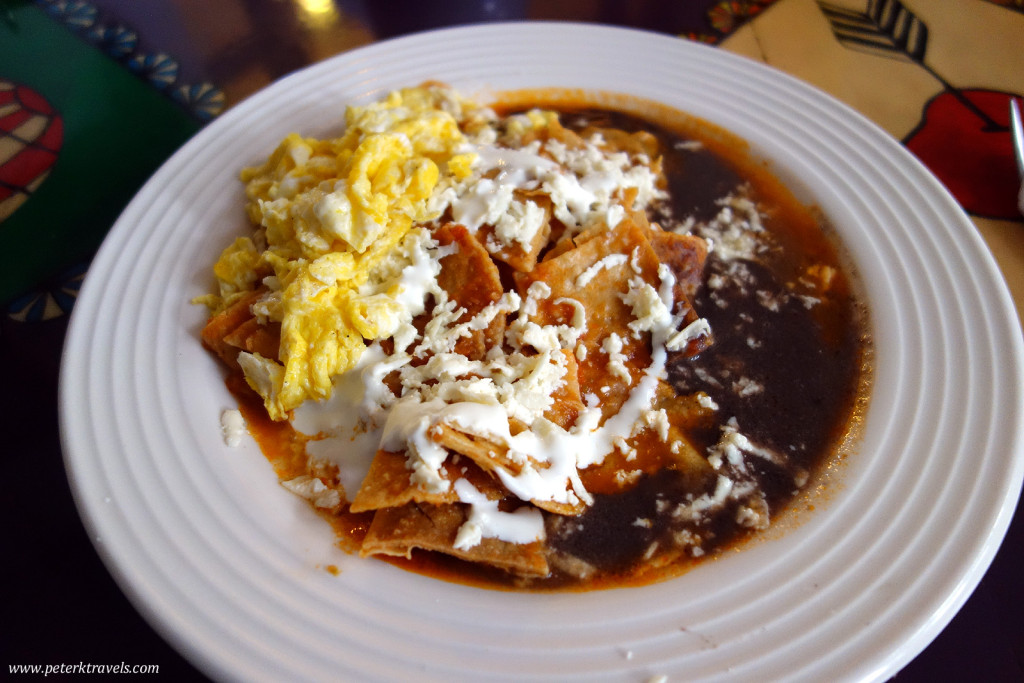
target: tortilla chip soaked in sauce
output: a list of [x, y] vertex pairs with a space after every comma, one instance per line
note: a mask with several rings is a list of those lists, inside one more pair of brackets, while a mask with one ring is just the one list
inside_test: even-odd
[[478, 233], [478, 239], [485, 244], [495, 244], [490, 250], [492, 256], [496, 260], [507, 264], [519, 272], [528, 272], [534, 267], [541, 253], [547, 245], [552, 233], [551, 216], [552, 211], [550, 199], [545, 195], [534, 191], [517, 193], [520, 198], [537, 206], [541, 212], [543, 217], [530, 240], [525, 243], [515, 241], [509, 244], [501, 243], [499, 247], [492, 238], [496, 230], [494, 226], [484, 225]]
[[389, 555], [409, 558], [415, 549], [441, 552], [471, 562], [486, 564], [522, 577], [545, 577], [549, 572], [542, 543], [538, 541], [525, 544], [518, 544], [484, 537], [479, 544], [467, 549], [456, 548], [456, 541], [460, 528], [468, 521], [464, 506], [456, 505], [409, 504], [401, 507], [384, 509], [376, 513], [362, 545], [361, 555]]
[[[476, 436], [470, 435], [444, 424], [439, 424], [430, 431], [433, 439], [453, 453], [464, 455], [471, 460], [483, 471], [496, 476], [499, 471], [507, 472], [517, 477], [526, 466], [545, 468], [547, 463], [540, 463], [527, 457], [523, 459], [512, 458], [507, 446]], [[542, 510], [561, 515], [578, 515], [587, 507], [582, 501], [568, 503], [539, 499], [529, 499], [531, 503]]]
[[[438, 283], [465, 311], [457, 322], [464, 322], [473, 318], [489, 305], [498, 301], [504, 292], [498, 270], [487, 251], [462, 225], [448, 223], [434, 231], [433, 235], [442, 246], [456, 246], [456, 252], [442, 258]], [[457, 341], [454, 352], [474, 360], [480, 360], [488, 349], [501, 343], [505, 327], [505, 318], [499, 315], [494, 317], [484, 330], [474, 329]]]
[[542, 282], [550, 288], [552, 294], [539, 303], [535, 321], [542, 325], [565, 323], [565, 307], [558, 303], [569, 298], [579, 301], [586, 313], [587, 327], [579, 341], [586, 351], [579, 352], [578, 382], [584, 391], [598, 392], [602, 399], [601, 410], [605, 419], [617, 413], [629, 394], [629, 390], [639, 379], [639, 371], [650, 364], [649, 339], [637, 334], [630, 326], [636, 318], [624, 297], [631, 289], [631, 282], [638, 278], [656, 289], [659, 285], [657, 257], [642, 229], [629, 221], [624, 221], [614, 228], [599, 230], [585, 236], [582, 243], [552, 259], [543, 261], [530, 273], [517, 275], [517, 285], [525, 292], [534, 282]]
[[[405, 454], [379, 450], [372, 461], [371, 466], [350, 508], [353, 513], [403, 506], [409, 503], [428, 503], [437, 505], [458, 502], [458, 497], [451, 485], [443, 491], [428, 491], [413, 483]], [[491, 478], [470, 463], [458, 465], [448, 461], [444, 466], [446, 480], [450, 483], [461, 477], [467, 478], [479, 491], [492, 500], [498, 500], [505, 495], [504, 490], [492, 483]]]
[[201, 340], [205, 347], [215, 353], [221, 360], [234, 369], [238, 368], [237, 358], [239, 350], [245, 348], [239, 343], [249, 336], [239, 334], [241, 329], [256, 319], [250, 308], [261, 296], [260, 291], [252, 291], [244, 294], [223, 310], [211, 317], [201, 331]]
[[690, 302], [701, 283], [704, 264], [707, 257], [707, 241], [694, 236], [663, 231], [655, 226], [646, 234], [659, 261], [670, 268], [675, 279], [675, 300], [678, 308], [677, 313], [685, 305], [693, 316], [687, 319], [693, 319], [696, 315]]

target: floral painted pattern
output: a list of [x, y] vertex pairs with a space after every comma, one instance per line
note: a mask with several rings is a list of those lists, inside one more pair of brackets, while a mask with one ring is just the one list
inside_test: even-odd
[[54, 319], [70, 313], [78, 294], [88, 266], [81, 262], [48, 281], [43, 283], [39, 287], [11, 302], [8, 307], [8, 318], [18, 322], [41, 322]]
[[759, 14], [777, 0], [720, 0], [711, 4], [706, 13], [705, 26], [700, 30], [694, 30], [684, 33], [683, 37], [698, 42], [715, 45], [719, 43]]
[[92, 4], [83, 0], [36, 0], [36, 4], [43, 8], [48, 14], [125, 66], [158, 90], [166, 93], [176, 102], [201, 121], [208, 121], [223, 111], [225, 104], [225, 94], [211, 83], [192, 84], [179, 82], [179, 69], [177, 61], [171, 56], [162, 52], [141, 52], [139, 38], [136, 32], [122, 24], [106, 20]]

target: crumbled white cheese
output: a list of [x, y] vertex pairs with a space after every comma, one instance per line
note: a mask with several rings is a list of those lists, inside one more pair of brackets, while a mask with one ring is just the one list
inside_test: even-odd
[[634, 484], [638, 481], [643, 474], [642, 470], [634, 470], [626, 471], [621, 469], [615, 472], [614, 478], [617, 484], [622, 487]]
[[719, 213], [707, 224], [700, 227], [699, 231], [702, 236], [712, 241], [714, 253], [723, 260], [742, 259], [754, 260], [763, 248], [766, 237], [760, 214], [755, 203], [748, 198], [740, 195], [730, 195], [718, 201], [720, 208]]
[[643, 416], [642, 423], [638, 423], [638, 427], [643, 426], [654, 430], [662, 442], [668, 442], [670, 424], [667, 412], [663, 409], [647, 411]]
[[821, 303], [821, 299], [820, 298], [804, 295], [799, 296], [799, 298], [804, 307], [808, 310]]
[[732, 384], [733, 391], [739, 396], [744, 398], [759, 394], [764, 391], [764, 386], [748, 377], [744, 376]]
[[680, 150], [694, 152], [700, 151], [704, 149], [704, 142], [697, 140], [680, 140], [675, 143], [674, 147]]
[[649, 332], [658, 327], [664, 327], [671, 323], [671, 315], [669, 309], [656, 289], [639, 278], [635, 277], [630, 280], [630, 286], [628, 292], [622, 296], [623, 302], [632, 307], [632, 312], [635, 320], [628, 324], [635, 337], [639, 338], [642, 332]]
[[221, 431], [226, 445], [233, 448], [239, 446], [245, 433], [246, 426], [245, 421], [240, 411], [236, 409], [226, 409], [221, 414]]
[[775, 296], [770, 292], [766, 290], [757, 290], [756, 295], [759, 303], [765, 308], [772, 312], [778, 312], [781, 307], [781, 300], [779, 296]]
[[281, 481], [282, 486], [293, 493], [310, 501], [318, 508], [330, 509], [339, 506], [342, 501], [340, 493], [336, 490], [325, 485], [321, 479], [307, 475], [301, 475], [292, 479]]
[[697, 401], [700, 406], [709, 410], [717, 411], [719, 408], [718, 404], [707, 394], [703, 392], [699, 392], [697, 395]]
[[768, 525], [768, 519], [764, 513], [749, 506], [742, 505], [737, 508], [735, 518], [736, 522], [741, 526], [749, 528], [766, 528]]
[[627, 461], [633, 461], [637, 456], [637, 450], [629, 444], [625, 437], [621, 436], [617, 436], [613, 438], [613, 444], [616, 450], [617, 450], [623, 455]]
[[666, 347], [671, 351], [680, 351], [686, 348], [689, 343], [702, 337], [707, 337], [711, 335], [711, 328], [709, 322], [704, 318], [700, 318], [690, 323], [683, 329], [671, 336], [666, 343]]
[[623, 342], [620, 336], [616, 333], [612, 333], [604, 339], [601, 346], [602, 350], [608, 355], [608, 362], [607, 367], [610, 374], [621, 379], [629, 384], [632, 379], [629, 371], [625, 363], [627, 356], [622, 353], [623, 346]]
[[737, 523], [753, 528], [765, 528], [769, 522], [769, 511], [763, 495], [751, 476], [744, 455], [763, 458], [779, 465], [783, 464], [782, 456], [772, 451], [756, 445], [738, 431], [736, 420], [732, 417], [723, 429], [721, 438], [709, 451], [708, 462], [719, 475], [713, 493], [705, 493], [678, 505], [671, 513], [675, 519], [688, 522], [699, 522], [708, 514], [719, 511], [731, 504], [736, 504], [735, 516]]

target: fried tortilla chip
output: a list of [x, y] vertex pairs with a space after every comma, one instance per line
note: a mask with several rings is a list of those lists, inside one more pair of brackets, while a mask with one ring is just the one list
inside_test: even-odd
[[585, 129], [583, 136], [585, 137], [595, 132], [601, 135], [604, 141], [603, 148], [627, 153], [633, 156], [645, 156], [651, 160], [651, 168], [657, 174], [661, 174], [662, 164], [659, 154], [660, 146], [658, 139], [648, 131], [627, 132], [616, 128]]
[[[441, 259], [442, 268], [437, 283], [467, 312], [458, 320], [464, 322], [472, 318], [489, 305], [498, 301], [504, 293], [498, 269], [485, 248], [461, 224], [447, 223], [433, 232], [435, 237], [441, 245], [456, 244], [458, 251]], [[499, 314], [485, 330], [473, 330], [469, 336], [461, 338], [456, 344], [455, 352], [474, 360], [481, 360], [488, 349], [501, 343], [505, 327], [505, 318]]]
[[543, 577], [548, 575], [549, 569], [543, 550], [543, 544], [539, 541], [527, 544], [515, 544], [492, 538], [483, 538], [480, 543], [467, 550], [454, 548], [458, 531], [467, 518], [466, 508], [460, 504], [433, 505], [429, 504], [409, 504], [401, 507], [381, 509], [376, 513], [362, 544], [361, 556], [384, 555], [410, 557], [413, 550], [418, 548], [448, 554], [470, 562], [481, 563], [525, 577]]
[[[623, 300], [632, 279], [638, 277], [655, 288], [659, 286], [657, 257], [646, 236], [646, 231], [630, 221], [624, 221], [614, 228], [581, 235], [582, 243], [554, 258], [540, 262], [532, 272], [517, 276], [517, 285], [523, 292], [535, 281], [543, 281], [551, 290], [551, 295], [539, 303], [535, 321], [541, 324], [566, 324], [564, 307], [557, 302], [561, 298], [574, 299], [583, 304], [589, 323], [579, 341], [585, 348], [585, 354], [578, 364], [578, 382], [581, 395], [591, 394], [601, 396], [604, 419], [618, 412], [630, 389], [638, 380], [641, 369], [651, 362], [649, 338], [635, 337], [629, 324], [635, 320], [631, 306]], [[621, 352], [632, 375], [628, 380], [612, 369], [609, 355], [602, 347], [609, 336], [614, 334], [621, 343]]]
[[586, 406], [583, 400], [579, 380], [579, 363], [574, 353], [564, 349], [562, 352], [565, 358], [566, 373], [560, 386], [552, 394], [553, 404], [544, 412], [544, 417], [564, 429], [568, 429], [574, 425], [577, 419]]
[[705, 240], [697, 236], [664, 231], [653, 225], [647, 237], [660, 262], [666, 264], [671, 270], [676, 280], [676, 302], [686, 301], [692, 311], [691, 301], [702, 281], [704, 264], [706, 260], [708, 248]]
[[[251, 307], [262, 295], [262, 291], [252, 291], [244, 294], [229, 306], [209, 319], [202, 330], [200, 335], [203, 345], [214, 353], [230, 368], [240, 371], [237, 361], [237, 357], [240, 348], [237, 344], [233, 344], [227, 340], [238, 328], [248, 321], [254, 319], [254, 315], [251, 311]], [[275, 357], [278, 349], [274, 349]]]
[[715, 472], [677, 424], [673, 424], [670, 418], [664, 429], [664, 433], [659, 433], [662, 428], [644, 429], [627, 439], [624, 444], [625, 451], [614, 450], [599, 464], [581, 471], [580, 479], [592, 495], [610, 495], [624, 492], [636, 485], [642, 475], [648, 475], [667, 469], [683, 473], [686, 480], [696, 488], [706, 485], [715, 478]]
[[715, 472], [687, 435], [690, 428], [704, 423], [710, 411], [701, 405], [696, 396], [679, 396], [668, 382], [661, 381], [646, 425], [623, 442], [622, 448], [613, 450], [601, 463], [580, 472], [582, 484], [593, 494], [614, 494], [632, 488], [643, 474], [653, 474], [664, 469], [671, 469], [682, 473], [695, 491], [706, 486], [715, 479]]
[[[440, 493], [433, 493], [413, 484], [406, 454], [380, 450], [376, 455], [352, 503], [351, 512], [362, 512], [397, 507], [411, 503], [455, 503], [459, 498], [452, 487]], [[486, 475], [471, 460], [459, 462], [458, 456], [444, 462], [442, 475], [450, 482], [464, 476], [482, 494], [492, 501], [502, 500], [509, 493], [492, 478]]]
[[[499, 486], [496, 472], [501, 471], [518, 477], [525, 467], [542, 468], [548, 464], [530, 459], [521, 459], [510, 456], [508, 446], [496, 440], [490, 439], [478, 434], [474, 434], [440, 421], [428, 430], [430, 438], [453, 453], [464, 456], [474, 463], [484, 472], [494, 475], [494, 486]], [[576, 359], [569, 351], [563, 351], [567, 368], [566, 376], [562, 385], [552, 394], [553, 404], [544, 414], [545, 418], [565, 429], [570, 428], [585, 407], [579, 388]], [[537, 507], [558, 514], [579, 514], [586, 506], [581, 502], [570, 504], [541, 500], [530, 500]], [[509, 425], [510, 433], [514, 434], [527, 427], [515, 421]], [[453, 500], [429, 501], [432, 502], [453, 502]]]
[[350, 512], [360, 512], [404, 505], [417, 498], [421, 501], [438, 503], [457, 501], [457, 496], [453, 490], [438, 494], [431, 494], [411, 485], [410, 472], [406, 465], [406, 455], [402, 452], [394, 452], [381, 449], [377, 452], [363, 481], [350, 507]]
[[544, 255], [542, 260], [547, 261], [551, 260], [579, 246], [594, 237], [612, 229], [605, 223], [597, 223], [576, 234], [565, 231], [557, 241]]
[[[680, 329], [696, 321], [699, 317], [692, 303], [693, 298], [703, 279], [703, 271], [708, 249], [707, 243], [704, 239], [688, 234], [680, 234], [663, 231], [656, 225], [652, 225], [648, 236], [651, 244], [660, 262], [669, 267], [675, 279], [673, 290], [674, 307], [672, 313], [683, 317]], [[703, 334], [690, 340], [680, 352], [683, 356], [692, 357], [706, 350], [713, 342], [712, 336]]]
[[[530, 241], [526, 244], [515, 242], [490, 249], [493, 258], [509, 265], [517, 272], [527, 272], [533, 269], [537, 262], [541, 252], [548, 243], [552, 232], [552, 206], [549, 196], [538, 192], [529, 192], [517, 191], [517, 199], [532, 202], [540, 207], [544, 214], [544, 219]], [[493, 237], [495, 227], [485, 225], [477, 232], [477, 237], [484, 245], [497, 242]]]
[[527, 465], [535, 467], [544, 465], [535, 461], [528, 462], [511, 457], [505, 445], [479, 436], [466, 433], [441, 422], [429, 430], [430, 437], [437, 443], [454, 452], [468, 457], [486, 472], [491, 473], [501, 469], [510, 473], [514, 476], [520, 474]]
[[[525, 467], [542, 468], [548, 467], [547, 463], [529, 459], [525, 461], [512, 457], [507, 446], [478, 436], [467, 434], [443, 423], [430, 430], [431, 438], [448, 449], [472, 460], [481, 470], [497, 477], [497, 471], [502, 470], [514, 476], [519, 475]], [[547, 500], [532, 499], [530, 502], [538, 508], [560, 515], [578, 515], [587, 507], [584, 503], [578, 500], [574, 503], [563, 503]], [[494, 485], [500, 486], [495, 478]]]
[[[398, 507], [411, 503], [424, 503], [439, 504], [456, 502], [459, 498], [451, 486], [444, 492], [430, 492], [412, 484], [406, 454], [382, 450], [378, 450], [350, 508], [350, 512], [360, 512], [391, 507]], [[506, 492], [470, 461], [455, 464], [451, 457], [443, 466], [443, 475], [450, 482], [454, 482], [457, 478], [464, 477], [488, 498], [496, 500], [505, 496]]]
[[281, 327], [280, 323], [270, 322], [263, 324], [255, 317], [251, 317], [226, 336], [223, 341], [227, 344], [252, 353], [257, 353], [266, 358], [274, 360], [278, 360], [280, 345], [280, 333]]

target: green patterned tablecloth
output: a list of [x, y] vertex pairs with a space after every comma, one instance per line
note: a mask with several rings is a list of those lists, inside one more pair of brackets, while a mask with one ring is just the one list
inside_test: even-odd
[[[39, 292], [24, 299], [24, 315], [46, 315], [45, 306], [61, 305], [61, 289], [74, 288], [84, 266], [132, 195], [167, 157], [202, 126], [200, 121], [141, 74], [135, 72], [88, 38], [95, 26], [83, 25], [80, 30], [49, 15], [45, 8], [26, 1], [0, 3], [5, 12], [0, 23], [0, 258], [0, 302], [7, 303], [45, 281], [55, 296], [41, 298]], [[116, 40], [106, 45], [116, 51]]]

